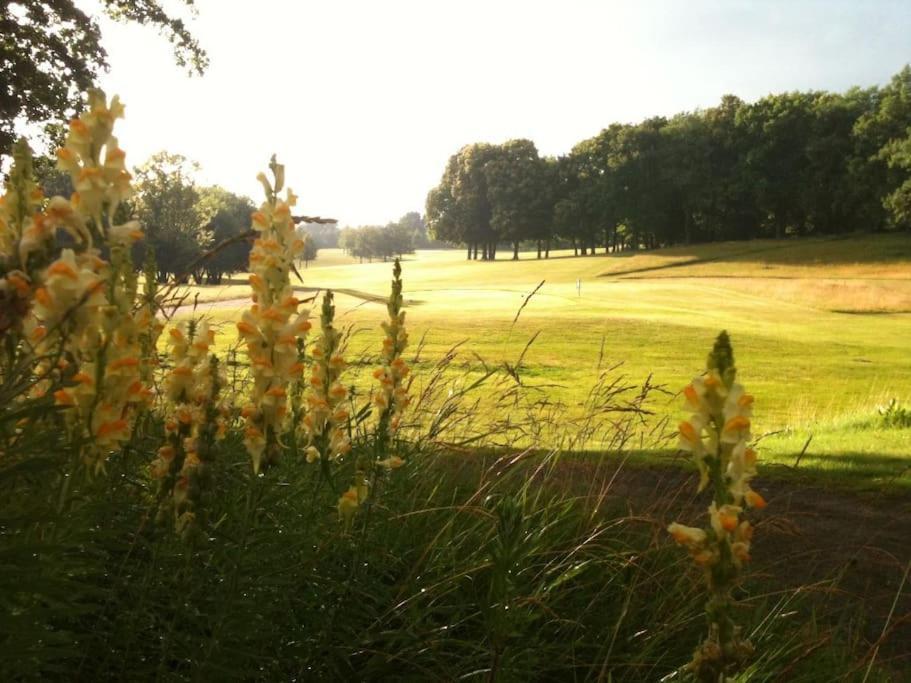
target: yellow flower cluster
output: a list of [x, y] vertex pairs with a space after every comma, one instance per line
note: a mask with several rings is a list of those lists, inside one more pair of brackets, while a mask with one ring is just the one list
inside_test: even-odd
[[57, 150], [58, 168], [70, 174], [75, 191], [70, 200], [72, 208], [84, 217], [93, 221], [96, 229], [95, 236], [107, 239], [109, 243], [130, 243], [135, 237], [134, 231], [139, 227], [135, 222], [111, 226], [105, 230], [103, 217], [113, 220], [119, 203], [131, 195], [131, 177], [125, 167], [125, 152], [120, 148], [116, 137], [112, 135], [115, 120], [123, 117], [124, 108], [116, 95], [108, 104], [105, 94], [98, 89], [89, 90], [87, 109], [80, 117], [71, 121], [64, 147]]
[[17, 342], [22, 331], [23, 323], [31, 307], [36, 283], [47, 258], [29, 258], [37, 252], [46, 257], [54, 238], [48, 217], [40, 210], [44, 195], [34, 179], [31, 151], [25, 141], [20, 141], [14, 146], [13, 155], [14, 161], [5, 185], [5, 192], [0, 198], [0, 335], [14, 334]]
[[164, 379], [164, 395], [167, 400], [168, 412], [165, 421], [166, 442], [151, 465], [151, 476], [159, 482], [159, 516], [172, 511], [179, 532], [185, 533], [196, 526], [200, 497], [210, 481], [211, 475], [209, 468], [214, 458], [214, 446], [225, 434], [229, 407], [221, 401], [221, 392], [227, 381], [222, 367], [211, 350], [214, 340], [214, 333], [205, 322], [189, 321], [169, 330], [168, 342], [172, 367]]
[[374, 371], [373, 375], [380, 385], [373, 395], [373, 403], [376, 409], [376, 434], [372, 453], [362, 452], [355, 463], [354, 480], [348, 490], [343, 493], [338, 502], [338, 511], [343, 521], [349, 524], [360, 506], [367, 498], [378, 477], [377, 466], [390, 470], [400, 468], [405, 462], [399, 455], [389, 453], [389, 443], [398, 431], [402, 414], [411, 401], [404, 381], [411, 371], [401, 356], [407, 347], [408, 339], [403, 308], [401, 269], [400, 261], [396, 258], [393, 268], [393, 279], [387, 306], [388, 320], [381, 323], [385, 334], [381, 356], [382, 365]]
[[[84, 218], [67, 199], [53, 197], [44, 211], [38, 211], [42, 197], [32, 175], [30, 150], [21, 141], [14, 152], [15, 162], [0, 208], [0, 240], [2, 244], [5, 275], [0, 285], [4, 333], [24, 334], [28, 348], [19, 349], [26, 354], [37, 351], [36, 357], [60, 356], [56, 362], [42, 360], [34, 370], [46, 379], [37, 384], [32, 395], [40, 395], [56, 386], [55, 402], [64, 408], [70, 425], [84, 427], [92, 441], [85, 454], [98, 467], [108, 452], [118, 447], [129, 433], [128, 414], [133, 406], [146, 403], [152, 395], [136, 378], [137, 361], [129, 328], [119, 325], [123, 313], [129, 318], [130, 293], [105, 288], [112, 276], [110, 266], [96, 250], [85, 248], [90, 239]], [[83, 250], [63, 249], [55, 261], [47, 263], [55, 246], [55, 234], [58, 227], [67, 230]], [[93, 93], [94, 111], [99, 111], [99, 96]], [[104, 148], [104, 140], [98, 140], [98, 149]]]
[[311, 326], [306, 312], [298, 313], [299, 300], [293, 296], [290, 278], [293, 262], [302, 251], [305, 243], [295, 233], [291, 209], [297, 200], [289, 188], [284, 199], [277, 197], [284, 184], [284, 168], [273, 157], [270, 166], [274, 179], [274, 188], [263, 173], [257, 177], [265, 189], [266, 200], [252, 216], [252, 226], [259, 234], [253, 245], [249, 259], [253, 304], [236, 325], [245, 342], [252, 369], [253, 381], [251, 400], [242, 413], [246, 420], [245, 444], [251, 457], [254, 471], [258, 473], [264, 464], [273, 464], [277, 461], [288, 413], [287, 396], [289, 379], [301, 373], [303, 368], [299, 360], [299, 347]]
[[339, 382], [341, 375], [347, 365], [342, 355], [341, 344], [341, 333], [333, 326], [335, 311], [332, 293], [330, 289], [324, 294], [320, 319], [321, 333], [311, 351], [313, 362], [311, 368], [310, 385], [306, 400], [308, 412], [301, 422], [308, 441], [306, 456], [308, 462], [333, 460], [349, 452], [351, 448], [348, 432], [349, 409], [345, 406], [349, 391]]
[[394, 436], [400, 425], [402, 414], [411, 401], [407, 388], [403, 383], [411, 370], [401, 356], [408, 344], [408, 335], [405, 326], [405, 313], [402, 309], [403, 303], [402, 290], [401, 267], [397, 258], [393, 268], [393, 278], [390, 296], [387, 304], [388, 320], [381, 324], [385, 334], [381, 356], [382, 366], [373, 372], [380, 385], [379, 390], [374, 395], [373, 401], [376, 407], [379, 426], [384, 433], [380, 438], [385, 442], [386, 437]]
[[[62, 378], [66, 386], [54, 393], [56, 403], [66, 409], [69, 422], [89, 439], [84, 458], [97, 469], [102, 468], [110, 452], [119, 448], [129, 438], [135, 413], [150, 402], [152, 395], [140, 379], [140, 320], [133, 316], [137, 285], [130, 255], [130, 245], [143, 236], [136, 221], [115, 225], [113, 221], [118, 205], [131, 194], [130, 175], [125, 168], [125, 154], [112, 134], [114, 121], [123, 116], [123, 107], [115, 96], [109, 104], [103, 92], [94, 89], [89, 95], [87, 111], [71, 122], [64, 147], [57, 151], [58, 167], [70, 174], [75, 191], [69, 200], [57, 197], [50, 201], [43, 220], [47, 230], [67, 229], [77, 242], [74, 249], [66, 249], [42, 272], [42, 284], [35, 292], [35, 321], [32, 338], [49, 346], [60, 344], [65, 365]], [[109, 249], [111, 261], [104, 260], [98, 244]]]
[[767, 502], [749, 485], [756, 472], [756, 452], [748, 446], [754, 398], [737, 382], [732, 349], [727, 333], [721, 332], [709, 357], [705, 375], [694, 380], [684, 391], [686, 407], [693, 415], [679, 425], [679, 444], [681, 449], [692, 454], [699, 468], [700, 476], [699, 491], [711, 487], [713, 498], [708, 510], [710, 524], [704, 529], [673, 523], [667, 529], [676, 541], [686, 548], [697, 565], [705, 569], [706, 580], [711, 596], [707, 607], [710, 623], [710, 635], [697, 651], [690, 666], [700, 680], [720, 680], [737, 669], [752, 652], [751, 645], [740, 637], [740, 630], [733, 622], [730, 613], [733, 600], [731, 593], [742, 565], [749, 560], [753, 530], [749, 522], [741, 517], [746, 508], [764, 508]]

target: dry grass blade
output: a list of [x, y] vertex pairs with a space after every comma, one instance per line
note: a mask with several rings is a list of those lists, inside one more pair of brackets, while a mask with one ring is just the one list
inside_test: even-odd
[[513, 327], [520, 317], [521, 313], [528, 304], [533, 297], [545, 283], [545, 280], [542, 280], [535, 288], [533, 291], [526, 296], [516, 313], [513, 319], [512, 323]]

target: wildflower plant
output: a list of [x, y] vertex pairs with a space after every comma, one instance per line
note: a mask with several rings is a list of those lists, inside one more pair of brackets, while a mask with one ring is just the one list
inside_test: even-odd
[[224, 401], [223, 390], [227, 382], [222, 362], [210, 351], [216, 337], [206, 322], [192, 320], [170, 329], [168, 341], [172, 366], [164, 381], [165, 415], [165, 440], [150, 468], [151, 475], [158, 483], [158, 515], [162, 520], [171, 512], [179, 534], [188, 535], [197, 528], [201, 511], [200, 500], [211, 486], [211, 469], [215, 456], [216, 443], [224, 437], [229, 409]]
[[381, 324], [385, 334], [380, 358], [381, 366], [372, 373], [379, 385], [373, 395], [372, 401], [376, 412], [376, 426], [372, 449], [359, 455], [355, 466], [354, 481], [339, 499], [338, 507], [341, 518], [349, 523], [359, 507], [366, 499], [379, 474], [378, 468], [390, 470], [400, 468], [405, 462], [398, 454], [390, 452], [390, 447], [400, 427], [402, 415], [411, 400], [404, 380], [410, 375], [410, 368], [401, 356], [408, 344], [408, 339], [403, 308], [401, 269], [400, 261], [396, 258], [393, 268], [393, 278], [387, 305], [388, 319]]
[[696, 565], [703, 569], [709, 594], [706, 610], [709, 622], [709, 635], [697, 650], [689, 667], [700, 681], [722, 682], [738, 670], [753, 653], [753, 647], [743, 636], [732, 615], [734, 602], [732, 592], [743, 566], [750, 558], [750, 544], [753, 532], [750, 522], [741, 518], [746, 508], [764, 509], [766, 501], [749, 486], [756, 473], [756, 452], [748, 446], [754, 398], [736, 381], [736, 369], [731, 345], [727, 332], [721, 332], [708, 356], [706, 373], [684, 388], [686, 408], [693, 412], [690, 418], [679, 425], [680, 447], [695, 459], [700, 473], [699, 492], [707, 488], [712, 492], [712, 501], [708, 509], [709, 523], [704, 529], [673, 523], [667, 529], [677, 542], [687, 549]]
[[130, 437], [136, 413], [151, 401], [152, 393], [141, 378], [140, 318], [133, 316], [139, 282], [132, 263], [131, 246], [143, 236], [137, 221], [116, 222], [122, 212], [118, 210], [131, 193], [130, 176], [125, 167], [125, 155], [113, 133], [114, 122], [123, 116], [124, 107], [116, 96], [109, 102], [101, 90], [91, 90], [85, 112], [71, 122], [64, 146], [57, 151], [58, 167], [70, 175], [75, 191], [69, 199], [54, 197], [49, 202], [40, 222], [32, 226], [33, 235], [19, 251], [24, 253], [61, 227], [71, 235], [73, 248], [65, 248], [40, 274], [40, 285], [35, 289], [31, 338], [45, 349], [60, 347], [61, 356], [57, 363], [64, 386], [53, 393], [56, 404], [62, 408], [73, 435], [85, 443], [82, 452], [86, 464], [95, 472], [103, 468], [109, 454], [121, 448]]
[[298, 312], [299, 301], [293, 294], [290, 277], [294, 261], [303, 252], [304, 242], [296, 233], [291, 208], [296, 204], [296, 196], [288, 188], [283, 199], [279, 195], [284, 186], [284, 166], [277, 163], [273, 155], [270, 165], [273, 182], [261, 173], [257, 177], [264, 189], [265, 201], [252, 216], [252, 227], [258, 234], [249, 256], [253, 305], [243, 315], [237, 327], [245, 343], [252, 370], [253, 385], [250, 400], [242, 412], [246, 422], [244, 443], [251, 458], [254, 472], [258, 473], [265, 465], [276, 464], [282, 446], [282, 438], [287, 428], [289, 379], [303, 372], [300, 356], [306, 334], [311, 327], [307, 311]]
[[[388, 320], [381, 324], [385, 334], [381, 356], [382, 365], [374, 373], [374, 377], [379, 383], [378, 391], [374, 394], [373, 401], [377, 411], [377, 445], [379, 454], [384, 455], [389, 441], [394, 438], [400, 426], [403, 413], [410, 403], [410, 398], [405, 381], [411, 371], [402, 356], [408, 344], [408, 335], [405, 326], [405, 313], [402, 309], [403, 305], [401, 270], [400, 261], [396, 259], [393, 268], [393, 278], [390, 295], [387, 304]], [[380, 463], [389, 466], [399, 466], [402, 460], [396, 456], [390, 456]]]
[[349, 391], [341, 382], [341, 376], [347, 365], [343, 355], [341, 332], [334, 325], [335, 310], [333, 291], [327, 290], [323, 297], [320, 321], [320, 336], [311, 349], [312, 362], [307, 399], [307, 412], [302, 421], [302, 427], [307, 439], [306, 458], [308, 462], [320, 462], [324, 467], [352, 450], [348, 429], [350, 413], [347, 400]]
[[47, 263], [54, 236], [48, 226], [48, 219], [41, 209], [44, 197], [34, 177], [31, 151], [25, 141], [18, 141], [13, 150], [13, 162], [0, 204], [0, 289], [0, 330], [5, 342], [5, 364], [10, 365], [18, 355], [24, 322], [32, 306], [36, 286]]

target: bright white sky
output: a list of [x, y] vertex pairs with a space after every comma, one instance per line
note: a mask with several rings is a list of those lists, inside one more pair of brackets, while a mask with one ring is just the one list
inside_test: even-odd
[[111, 69], [102, 82], [109, 94], [119, 93], [127, 105], [127, 119], [119, 125], [119, 137], [133, 164], [162, 149], [183, 154], [203, 165], [200, 179], [261, 200], [255, 177], [275, 151], [286, 165], [289, 183], [301, 197], [300, 212], [336, 217], [343, 224], [385, 223], [411, 210], [422, 211], [427, 191], [438, 182], [447, 158], [465, 143], [527, 137], [545, 154], [559, 155], [614, 121], [629, 122], [713, 105], [727, 92], [751, 101], [771, 92], [799, 89], [843, 90], [853, 85], [883, 84], [911, 58], [911, 3], [904, 1], [821, 0], [813, 2], [758, 0], [579, 1], [369, 0], [198, 0], [199, 16], [190, 26], [208, 53], [212, 64], [204, 77], [189, 77], [173, 63], [169, 45], [149, 29], [102, 23]]

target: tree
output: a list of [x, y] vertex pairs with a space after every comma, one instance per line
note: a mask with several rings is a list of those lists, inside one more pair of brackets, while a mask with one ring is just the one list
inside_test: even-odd
[[376, 255], [375, 250], [377, 245], [376, 240], [371, 238], [371, 231], [377, 226], [363, 226], [359, 227], [347, 227], [342, 229], [340, 235], [339, 244], [348, 254], [362, 262], [365, 259], [372, 260]]
[[361, 262], [365, 259], [371, 261], [376, 258], [381, 258], [385, 261], [392, 257], [414, 252], [413, 233], [408, 224], [390, 223], [385, 226], [361, 226], [357, 228], [345, 227], [340, 234], [340, 246], [351, 256], [358, 258]]
[[466, 237], [464, 224], [461, 220], [459, 214], [460, 208], [452, 195], [452, 189], [448, 182], [442, 181], [439, 185], [429, 191], [426, 202], [426, 212], [428, 231], [429, 235], [435, 240], [457, 245], [462, 244], [468, 244], [468, 259], [471, 259], [471, 246]]
[[319, 246], [311, 233], [309, 227], [299, 227], [297, 231], [298, 235], [304, 240], [304, 248], [299, 258], [304, 263], [304, 267], [307, 268], [310, 262], [315, 260], [318, 256]]
[[428, 194], [426, 210], [429, 233], [436, 239], [451, 243], [468, 245], [469, 257], [477, 258], [480, 245], [483, 260], [494, 259], [498, 239], [491, 223], [492, 214], [484, 165], [496, 154], [495, 146], [484, 143], [476, 143], [462, 148], [450, 158], [439, 185]]
[[221, 284], [223, 276], [247, 270], [251, 243], [248, 239], [238, 239], [250, 230], [251, 215], [255, 208], [253, 202], [248, 197], [236, 195], [218, 186], [199, 188], [196, 212], [200, 219], [210, 216], [204, 231], [210, 235], [206, 243], [199, 246], [215, 249], [201, 261], [195, 276], [197, 280], [204, 274], [206, 284]]
[[740, 113], [747, 105], [734, 95], [724, 95], [719, 106], [706, 110], [705, 117], [708, 139], [708, 174], [705, 180], [709, 187], [704, 205], [699, 238], [705, 240], [738, 239], [749, 239], [758, 235], [760, 219], [759, 210], [756, 204], [752, 178], [746, 162], [748, 151], [747, 138], [739, 122], [742, 118]]
[[[136, 169], [134, 186], [136, 190], [133, 206], [134, 213], [144, 227], [145, 239], [138, 246], [141, 250], [146, 244], [155, 250], [159, 281], [164, 282], [171, 276], [178, 276], [184, 283], [190, 274], [186, 271], [212, 243], [212, 233], [209, 227], [215, 207], [200, 203], [200, 194], [192, 178], [196, 166], [181, 155], [159, 152], [151, 157], [146, 163]], [[143, 263], [144, 255], [138, 254], [135, 263]], [[201, 278], [201, 271], [196, 271], [196, 275]]]
[[332, 223], [304, 223], [302, 226], [311, 241], [316, 248], [336, 248], [340, 247], [339, 241], [340, 237], [340, 231], [336, 224]]
[[[389, 252], [389, 256], [396, 256], [400, 257], [406, 254], [414, 253], [415, 247], [414, 242], [415, 242], [413, 229], [407, 225], [399, 222], [389, 224], [382, 229], [381, 238]], [[388, 257], [384, 256], [384, 260]]]
[[856, 144], [852, 134], [857, 122], [874, 105], [869, 91], [862, 91], [856, 88], [843, 95], [822, 92], [813, 102], [811, 131], [806, 142], [806, 181], [802, 184], [800, 193], [806, 232], [811, 233], [845, 232], [864, 222], [867, 216], [881, 214], [881, 206], [869, 206], [871, 200], [877, 205], [876, 192], [857, 172], [861, 167], [854, 163]]
[[902, 195], [897, 194], [907, 179], [907, 172], [895, 157], [896, 143], [906, 137], [908, 128], [911, 124], [911, 66], [906, 65], [887, 85], [872, 94], [873, 106], [857, 120], [854, 129], [858, 159], [855, 163], [853, 177], [867, 189], [866, 196], [871, 200], [866, 207], [868, 215], [866, 221], [874, 229], [884, 226], [896, 217], [894, 201]]
[[906, 138], [894, 140], [886, 145], [883, 155], [886, 159], [890, 169], [904, 172], [904, 181], [883, 199], [883, 205], [889, 213], [890, 219], [894, 226], [911, 230], [911, 127], [908, 127]]
[[611, 244], [616, 250], [618, 245], [616, 228], [621, 220], [626, 188], [622, 187], [622, 156], [619, 142], [629, 127], [615, 123], [594, 137], [577, 144], [568, 156], [561, 161], [558, 173], [562, 187], [555, 208], [555, 216], [560, 235], [570, 241], [584, 256], [589, 248], [595, 254], [595, 247], [603, 234], [605, 249]]
[[[19, 124], [63, 124], [82, 108], [81, 93], [95, 85], [99, 72], [107, 69], [107, 55], [103, 47], [97, 20], [79, 8], [74, 0], [2, 0], [0, 16], [0, 91], [4, 92], [0, 104], [0, 154], [9, 154]], [[153, 26], [172, 43], [177, 64], [201, 75], [208, 64], [207, 56], [181, 20], [167, 13], [159, 0], [101, 0], [102, 11], [116, 20]], [[194, 0], [181, 0], [194, 11]]]
[[494, 148], [484, 168], [487, 190], [487, 199], [490, 207], [492, 232], [500, 238], [511, 242], [513, 246], [513, 260], [518, 260], [520, 242], [526, 239], [544, 239], [552, 218], [552, 209], [549, 199], [547, 166], [539, 156], [535, 144], [527, 139], [510, 141]]
[[412, 248], [429, 248], [431, 244], [426, 223], [423, 216], [419, 212], [413, 211], [403, 215], [396, 223], [401, 226], [412, 235]]
[[756, 202], [764, 219], [763, 226], [767, 235], [782, 238], [790, 228], [795, 233], [801, 232], [806, 222], [800, 199], [800, 189], [808, 174], [807, 142], [812, 129], [812, 103], [819, 94], [795, 92], [768, 96], [740, 111], [740, 121], [749, 140], [749, 150], [746, 163], [750, 173], [755, 177]]
[[661, 148], [660, 181], [664, 188], [667, 215], [663, 226], [665, 230], [658, 233], [655, 239], [660, 243], [672, 242], [681, 237], [685, 244], [703, 240], [707, 230], [707, 218], [712, 209], [713, 186], [710, 181], [712, 144], [709, 120], [702, 112], [680, 114], [672, 118], [661, 131]]

